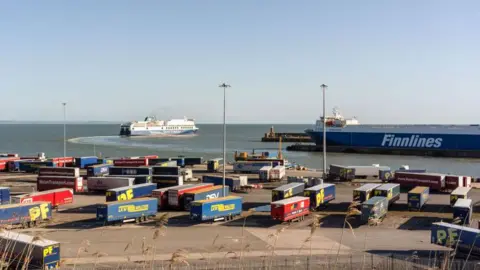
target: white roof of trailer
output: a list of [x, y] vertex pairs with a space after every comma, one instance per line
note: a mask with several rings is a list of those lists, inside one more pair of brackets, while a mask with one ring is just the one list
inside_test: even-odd
[[475, 233], [480, 233], [480, 230], [475, 228], [467, 227], [454, 224], [443, 222], [435, 222], [437, 223], [432, 223], [432, 225], [444, 226], [450, 228], [456, 229], [458, 230], [469, 231]]
[[455, 204], [454, 207], [463, 207], [467, 208], [472, 206], [472, 200], [470, 199], [458, 199]]
[[314, 191], [326, 188], [331, 186], [335, 186], [334, 184], [324, 183], [325, 184], [321, 184], [310, 187], [305, 189], [305, 191], [309, 191], [314, 190]]
[[380, 184], [368, 183], [370, 184], [365, 184], [360, 187], [355, 189], [356, 190], [360, 191], [364, 191], [374, 189], [382, 185]]
[[60, 243], [55, 241], [44, 239], [40, 239], [33, 242], [32, 241], [34, 238], [34, 236], [26, 234], [19, 233], [11, 231], [3, 230], [5, 231], [0, 232], [0, 239], [4, 239], [13, 241], [17, 241], [22, 242], [28, 244], [32, 244], [43, 247], [58, 244]]
[[290, 198], [289, 198], [273, 202], [271, 203], [274, 204], [278, 204], [283, 205], [291, 203], [293, 203], [297, 202], [302, 201], [308, 198], [309, 197], [295, 196]]
[[143, 183], [145, 184], [140, 184], [129, 186], [119, 187], [117, 188], [109, 189], [109, 191], [119, 191], [123, 190], [128, 189], [139, 187], [148, 186], [156, 185], [157, 184], [149, 183]]
[[374, 189], [381, 190], [388, 190], [398, 186], [400, 186], [400, 184], [384, 184]]
[[454, 190], [453, 190], [451, 194], [454, 195], [463, 195], [467, 193], [472, 189], [468, 187], [458, 187]]
[[287, 190], [287, 189], [306, 185], [303, 183], [288, 183], [290, 184], [283, 185], [278, 187], [272, 190], [278, 191], [282, 191]]

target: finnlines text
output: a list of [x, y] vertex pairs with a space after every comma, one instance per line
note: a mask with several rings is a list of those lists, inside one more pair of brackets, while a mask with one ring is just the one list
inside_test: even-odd
[[399, 137], [392, 134], [385, 134], [382, 142], [381, 146], [396, 147], [406, 147], [429, 148], [437, 148], [441, 147], [443, 139], [442, 138], [424, 137], [421, 138], [420, 135], [412, 135], [409, 137]]

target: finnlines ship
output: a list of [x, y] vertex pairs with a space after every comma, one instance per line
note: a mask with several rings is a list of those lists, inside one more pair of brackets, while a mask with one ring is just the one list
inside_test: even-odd
[[[480, 158], [480, 125], [368, 125], [360, 124], [356, 118], [346, 119], [339, 113], [337, 109], [333, 109], [333, 116], [327, 116], [325, 120], [326, 124], [326, 135], [327, 151], [338, 152], [361, 153], [418, 155], [460, 157], [476, 157]], [[317, 146], [317, 150], [323, 146], [323, 116], [316, 123], [314, 129], [307, 129], [305, 132], [310, 136]]]

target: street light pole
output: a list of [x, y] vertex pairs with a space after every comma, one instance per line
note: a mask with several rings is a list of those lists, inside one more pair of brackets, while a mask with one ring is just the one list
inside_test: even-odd
[[225, 195], [225, 188], [226, 168], [226, 88], [231, 87], [230, 85], [224, 83], [218, 86], [222, 88], [223, 88], [224, 92], [223, 107], [223, 172], [222, 191], [222, 197], [226, 196]]
[[[68, 104], [64, 102], [63, 104], [62, 102], [63, 108], [64, 119], [63, 123], [64, 122], [63, 126], [64, 138], [63, 137], [64, 145], [64, 158], [66, 157], [66, 104]], [[64, 159], [63, 165], [65, 168], [66, 161], [65, 163], [65, 159]]]
[[328, 86], [324, 84], [321, 85], [321, 86], [323, 94], [323, 148], [323, 179], [327, 178], [326, 177], [326, 104], [326, 100], [325, 96], [326, 88], [328, 88]]

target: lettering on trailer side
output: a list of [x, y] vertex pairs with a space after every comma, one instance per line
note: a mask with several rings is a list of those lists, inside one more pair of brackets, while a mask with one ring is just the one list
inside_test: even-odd
[[443, 139], [439, 137], [436, 138], [432, 137], [426, 137], [420, 138], [421, 135], [412, 135], [409, 137], [399, 137], [393, 134], [385, 134], [382, 141], [381, 146], [395, 147], [422, 148], [440, 148], [442, 145]]
[[437, 232], [437, 239], [436, 244], [444, 245], [447, 246], [451, 247], [451, 246], [455, 245], [455, 241], [457, 240], [458, 234], [456, 229], [449, 228], [446, 230], [438, 229]]
[[34, 221], [41, 217], [43, 219], [47, 219], [49, 210], [48, 205], [48, 203], [43, 203], [38, 206], [33, 207], [29, 209], [29, 214], [31, 221]]
[[132, 189], [129, 189], [124, 192], [118, 195], [117, 198], [118, 201], [127, 200], [133, 199], [134, 198], [133, 191]]
[[219, 198], [219, 192], [216, 193], [210, 194], [209, 193], [206, 197], [206, 199], [210, 199]]
[[284, 195], [284, 198], [287, 198], [292, 197], [293, 193], [293, 192], [292, 188], [291, 188], [287, 190]]
[[235, 204], [216, 204], [211, 206], [211, 210], [212, 212], [215, 211], [221, 212], [234, 210], [235, 208]]
[[324, 203], [324, 197], [325, 199], [324, 193], [324, 189], [322, 188], [318, 194], [316, 196], [316, 205], [318, 206]]
[[148, 204], [146, 205], [141, 205], [137, 206], [133, 205], [125, 205], [119, 206], [119, 208], [118, 212], [126, 212], [131, 213], [147, 211], [149, 209]]
[[45, 257], [49, 255], [53, 254], [53, 246], [49, 246], [45, 248], [44, 247], [43, 253], [43, 257]]

